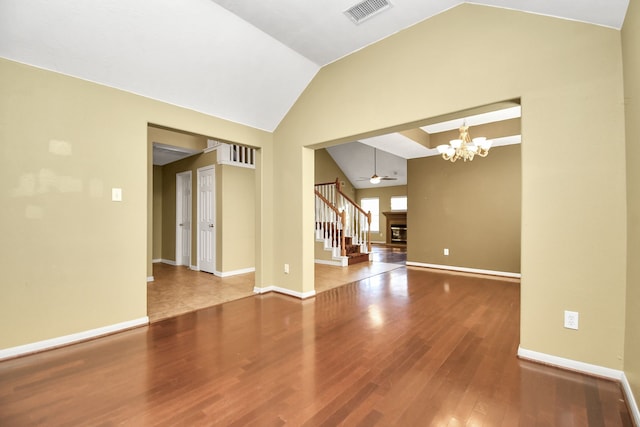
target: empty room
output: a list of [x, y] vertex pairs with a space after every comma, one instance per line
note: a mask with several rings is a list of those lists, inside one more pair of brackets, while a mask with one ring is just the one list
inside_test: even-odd
[[[520, 425], [527, 426], [640, 425], [640, 169], [633, 162], [640, 159], [640, 0], [598, 0], [589, 2], [409, 1], [322, 2], [224, 0], [67, 2], [0, 0], [0, 174], [2, 282], [0, 286], [0, 425]], [[178, 264], [182, 269], [227, 280], [250, 273], [253, 289], [244, 297], [151, 322], [147, 299], [157, 257]], [[202, 146], [188, 148], [205, 161], [180, 170], [165, 165], [164, 185], [192, 194], [189, 240], [179, 260], [176, 226], [185, 222], [164, 218], [173, 246], [157, 247], [158, 203], [154, 203], [154, 148], [160, 143], [148, 129], [175, 130], [203, 137]], [[403, 264], [335, 287], [320, 287], [317, 268], [350, 270], [349, 254], [370, 263], [392, 259], [393, 248], [401, 248]], [[215, 168], [215, 217], [204, 223], [202, 180]], [[503, 108], [517, 108], [518, 116], [496, 123], [473, 120]], [[353, 169], [342, 166], [336, 153], [353, 145], [365, 155], [350, 158]], [[374, 230], [361, 204], [377, 198], [379, 214]], [[406, 196], [406, 207], [392, 209], [385, 204], [393, 196]], [[336, 182], [336, 191], [321, 194], [317, 185]], [[331, 165], [320, 180], [319, 155]], [[406, 167], [384, 168], [393, 155]]]

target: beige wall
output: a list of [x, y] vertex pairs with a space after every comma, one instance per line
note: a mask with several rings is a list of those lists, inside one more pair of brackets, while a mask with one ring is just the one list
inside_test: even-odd
[[387, 223], [386, 218], [383, 212], [387, 212], [391, 210], [391, 203], [390, 201], [392, 196], [407, 196], [407, 186], [398, 186], [380, 187], [360, 189], [356, 190], [356, 199], [358, 204], [361, 204], [361, 200], [364, 198], [379, 198], [380, 221], [379, 228], [379, 233], [372, 233], [371, 240], [374, 242], [386, 242], [387, 236]]
[[[268, 133], [103, 86], [6, 60], [0, 58], [0, 81], [12, 83], [0, 85], [0, 140], [2, 144], [0, 162], [1, 245], [0, 256], [3, 261], [3, 284], [0, 289], [0, 347], [4, 349], [146, 317], [146, 278], [152, 255], [152, 205], [153, 187], [150, 148], [147, 139], [147, 124], [153, 123], [232, 141], [240, 141], [256, 147], [270, 147], [273, 137]], [[123, 188], [123, 202], [111, 202], [111, 188]]]
[[622, 32], [622, 42], [624, 69], [626, 118], [627, 190], [627, 281], [626, 304], [626, 324], [624, 369], [637, 401], [640, 401], [640, 265], [638, 261], [640, 257], [640, 170], [638, 166], [640, 160], [640, 3], [636, 0], [631, 0]]
[[325, 148], [322, 148], [315, 150], [314, 167], [315, 174], [314, 179], [315, 184], [334, 182], [337, 178], [344, 184], [342, 188], [343, 192], [353, 199], [355, 198], [355, 188]]
[[154, 166], [153, 167], [153, 222], [152, 259], [157, 260], [162, 258], [162, 242], [163, 234], [162, 230], [163, 224], [162, 220], [163, 206], [163, 179], [162, 166]]
[[207, 137], [200, 135], [196, 135], [160, 128], [154, 125], [148, 125], [148, 141], [151, 143], [157, 143], [195, 150], [202, 150], [207, 147]]
[[[322, 68], [274, 133], [274, 183], [276, 240], [274, 282], [290, 289], [304, 292], [313, 281], [312, 251], [313, 203], [313, 158], [308, 158], [303, 147], [350, 140], [422, 123], [423, 119], [507, 99], [522, 99], [522, 275], [521, 344], [522, 348], [617, 369], [623, 366], [625, 318], [626, 245], [625, 138], [620, 34], [617, 30], [502, 9], [463, 4]], [[563, 310], [580, 311], [580, 331], [563, 328]], [[279, 267], [283, 261], [291, 264], [291, 274], [285, 275]]]
[[217, 192], [219, 196], [217, 205], [219, 218], [218, 222], [218, 232], [221, 244], [217, 254], [220, 261], [217, 268], [221, 272], [226, 273], [255, 267], [255, 219], [256, 215], [255, 208], [255, 170], [251, 169], [227, 165], [217, 165], [216, 171], [220, 170], [219, 187]]
[[[521, 145], [494, 147], [486, 158], [477, 158], [471, 162], [447, 162], [439, 156], [408, 160], [408, 237], [407, 260], [413, 262], [471, 268], [503, 272], [520, 273], [521, 189]], [[443, 256], [443, 248], [449, 248], [449, 256]]]

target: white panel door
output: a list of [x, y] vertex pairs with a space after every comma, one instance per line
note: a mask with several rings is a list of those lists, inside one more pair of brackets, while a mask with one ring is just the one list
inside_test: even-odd
[[215, 244], [216, 240], [215, 227], [215, 171], [214, 166], [203, 167], [198, 169], [198, 264], [200, 270], [211, 273], [215, 273], [216, 266], [215, 263]]
[[191, 260], [191, 248], [192, 196], [191, 186], [192, 176], [191, 171], [176, 174], [176, 265], [183, 265], [190, 266]]

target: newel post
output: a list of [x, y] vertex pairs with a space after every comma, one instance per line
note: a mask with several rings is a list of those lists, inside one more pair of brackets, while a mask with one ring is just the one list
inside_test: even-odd
[[339, 181], [339, 178], [336, 178], [335, 184], [337, 189], [339, 192], [342, 191], [340, 179]]

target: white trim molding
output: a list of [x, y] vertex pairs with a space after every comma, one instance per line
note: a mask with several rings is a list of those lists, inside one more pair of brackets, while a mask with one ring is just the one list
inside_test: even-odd
[[595, 376], [621, 381], [623, 373], [623, 371], [604, 367], [561, 357], [547, 354], [525, 349], [519, 346], [517, 354], [520, 358], [573, 371], [584, 373]]
[[250, 267], [248, 268], [233, 270], [224, 272], [214, 271], [214, 275], [218, 277], [222, 277], [222, 278], [226, 277], [255, 272], [255, 267]]
[[519, 273], [506, 272], [490, 270], [470, 268], [453, 266], [442, 265], [425, 263], [418, 262], [406, 261], [406, 265], [409, 266], [423, 267], [430, 268], [446, 270], [489, 275], [499, 276], [513, 278], [521, 278], [521, 274]]
[[315, 290], [303, 293], [284, 288], [279, 287], [275, 286], [268, 286], [263, 288], [255, 287], [253, 291], [258, 294], [262, 294], [270, 292], [275, 292], [295, 297], [301, 299], [305, 299], [316, 296]]
[[12, 358], [68, 345], [88, 340], [142, 326], [149, 325], [149, 318], [146, 316], [140, 318], [111, 325], [54, 338], [0, 350], [0, 360]]
[[159, 262], [170, 265], [174, 266], [178, 266], [177, 265], [176, 261], [167, 259], [160, 259]]
[[640, 410], [630, 385], [626, 376], [623, 371], [623, 373], [621, 382], [622, 386], [623, 392], [625, 396], [628, 407], [630, 410], [636, 426], [640, 426]]
[[191, 265], [189, 266], [190, 270], [196, 271], [200, 271], [199, 266], [195, 265]]
[[560, 368], [600, 377], [611, 379], [620, 382], [626, 402], [633, 418], [636, 426], [640, 426], [640, 412], [630, 385], [623, 371], [586, 363], [534, 351], [525, 349], [519, 346], [517, 354], [519, 358]]
[[147, 282], [153, 282], [155, 280], [154, 276], [148, 276], [147, 278]]
[[163, 262], [163, 260], [159, 258], [157, 259], [152, 259], [152, 263], [159, 263]]
[[317, 264], [329, 265], [334, 266], [344, 267], [348, 265], [348, 257], [339, 257], [339, 259], [329, 260], [316, 259], [313, 261]]

